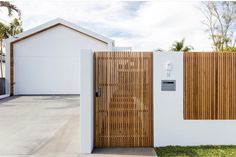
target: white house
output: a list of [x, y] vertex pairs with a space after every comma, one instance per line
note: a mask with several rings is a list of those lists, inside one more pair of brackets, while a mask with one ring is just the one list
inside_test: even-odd
[[108, 38], [85, 29], [62, 19], [56, 19], [46, 23], [24, 32], [14, 37], [9, 38], [6, 42], [6, 58], [7, 62], [6, 69], [6, 93], [12, 95], [51, 94], [80, 94], [80, 66], [79, 59], [81, 50], [86, 49], [90, 49], [94, 51], [102, 51], [115, 50], [114, 41]]

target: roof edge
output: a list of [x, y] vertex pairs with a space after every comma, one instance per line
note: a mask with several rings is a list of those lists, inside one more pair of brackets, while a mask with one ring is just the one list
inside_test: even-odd
[[18, 40], [23, 40], [23, 39], [28, 37], [32, 35], [32, 34], [36, 34], [44, 31], [51, 28], [61, 24], [69, 28], [96, 39], [104, 42], [108, 44], [109, 45], [113, 46], [114, 44], [114, 40], [111, 39], [96, 33], [81, 27], [77, 25], [60, 18], [55, 18], [57, 19], [52, 20], [40, 25], [25, 31], [21, 33], [14, 36], [12, 36], [7, 39], [6, 38], [6, 42], [11, 42], [9, 43], [20, 41]]

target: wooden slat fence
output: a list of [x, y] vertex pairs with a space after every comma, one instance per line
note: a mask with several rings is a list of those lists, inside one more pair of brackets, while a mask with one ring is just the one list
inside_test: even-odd
[[200, 52], [193, 53], [189, 52], [184, 54], [184, 119], [207, 119], [211, 120], [216, 119], [236, 119], [236, 53], [198, 53]]
[[95, 88], [101, 90], [101, 97], [96, 97], [95, 108], [95, 147], [146, 147], [153, 146], [153, 140], [152, 99], [152, 52], [95, 52], [95, 73], [96, 77], [95, 82]]

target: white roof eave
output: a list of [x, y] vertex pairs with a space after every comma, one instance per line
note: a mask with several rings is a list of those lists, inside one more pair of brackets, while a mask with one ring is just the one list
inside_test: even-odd
[[112, 45], [114, 42], [115, 41], [106, 37], [96, 33], [83, 28], [78, 26], [78, 25], [72, 23], [60, 18], [56, 18], [58, 19], [55, 19], [43, 24], [28, 30], [16, 35], [13, 38], [13, 36], [7, 39], [6, 42], [10, 42], [10, 43], [21, 39], [22, 38], [29, 36], [32, 34], [39, 32], [42, 30], [49, 28], [55, 25], [60, 24], [64, 25], [77, 31], [92, 37], [96, 39], [100, 40], [110, 45]]

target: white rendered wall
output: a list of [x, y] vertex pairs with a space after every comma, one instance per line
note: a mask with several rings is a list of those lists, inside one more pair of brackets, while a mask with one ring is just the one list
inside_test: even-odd
[[[63, 26], [60, 25], [38, 34], [31, 37], [18, 42], [14, 44], [14, 93], [15, 95], [22, 94], [80, 94], [80, 62], [80, 49], [91, 49], [95, 51], [103, 50], [103, 51], [112, 49], [107, 44]], [[9, 65], [7, 69], [9, 72]]]
[[93, 119], [94, 113], [94, 107], [93, 109], [94, 104], [94, 100], [93, 81], [94, 81], [93, 74], [93, 52], [90, 50], [82, 50], [81, 53], [81, 77], [81, 88], [83, 91], [80, 96], [80, 125], [81, 131], [80, 129], [81, 134], [80, 135], [80, 146], [80, 153], [91, 153], [93, 149], [94, 143], [93, 144], [94, 138], [94, 126], [93, 128], [94, 123]]
[[[179, 145], [206, 145], [211, 144], [215, 145], [220, 144], [236, 144], [236, 120], [184, 120], [183, 117], [183, 53], [170, 53], [160, 52], [158, 53], [154, 53], [154, 146]], [[176, 91], [166, 92], [168, 91], [161, 91], [161, 81], [162, 79], [176, 80]], [[166, 72], [166, 63], [168, 62], [173, 64], [173, 70], [170, 77], [167, 77]]]
[[4, 79], [6, 75], [5, 71], [6, 67], [6, 63], [4, 61], [2, 64], [3, 76]]

